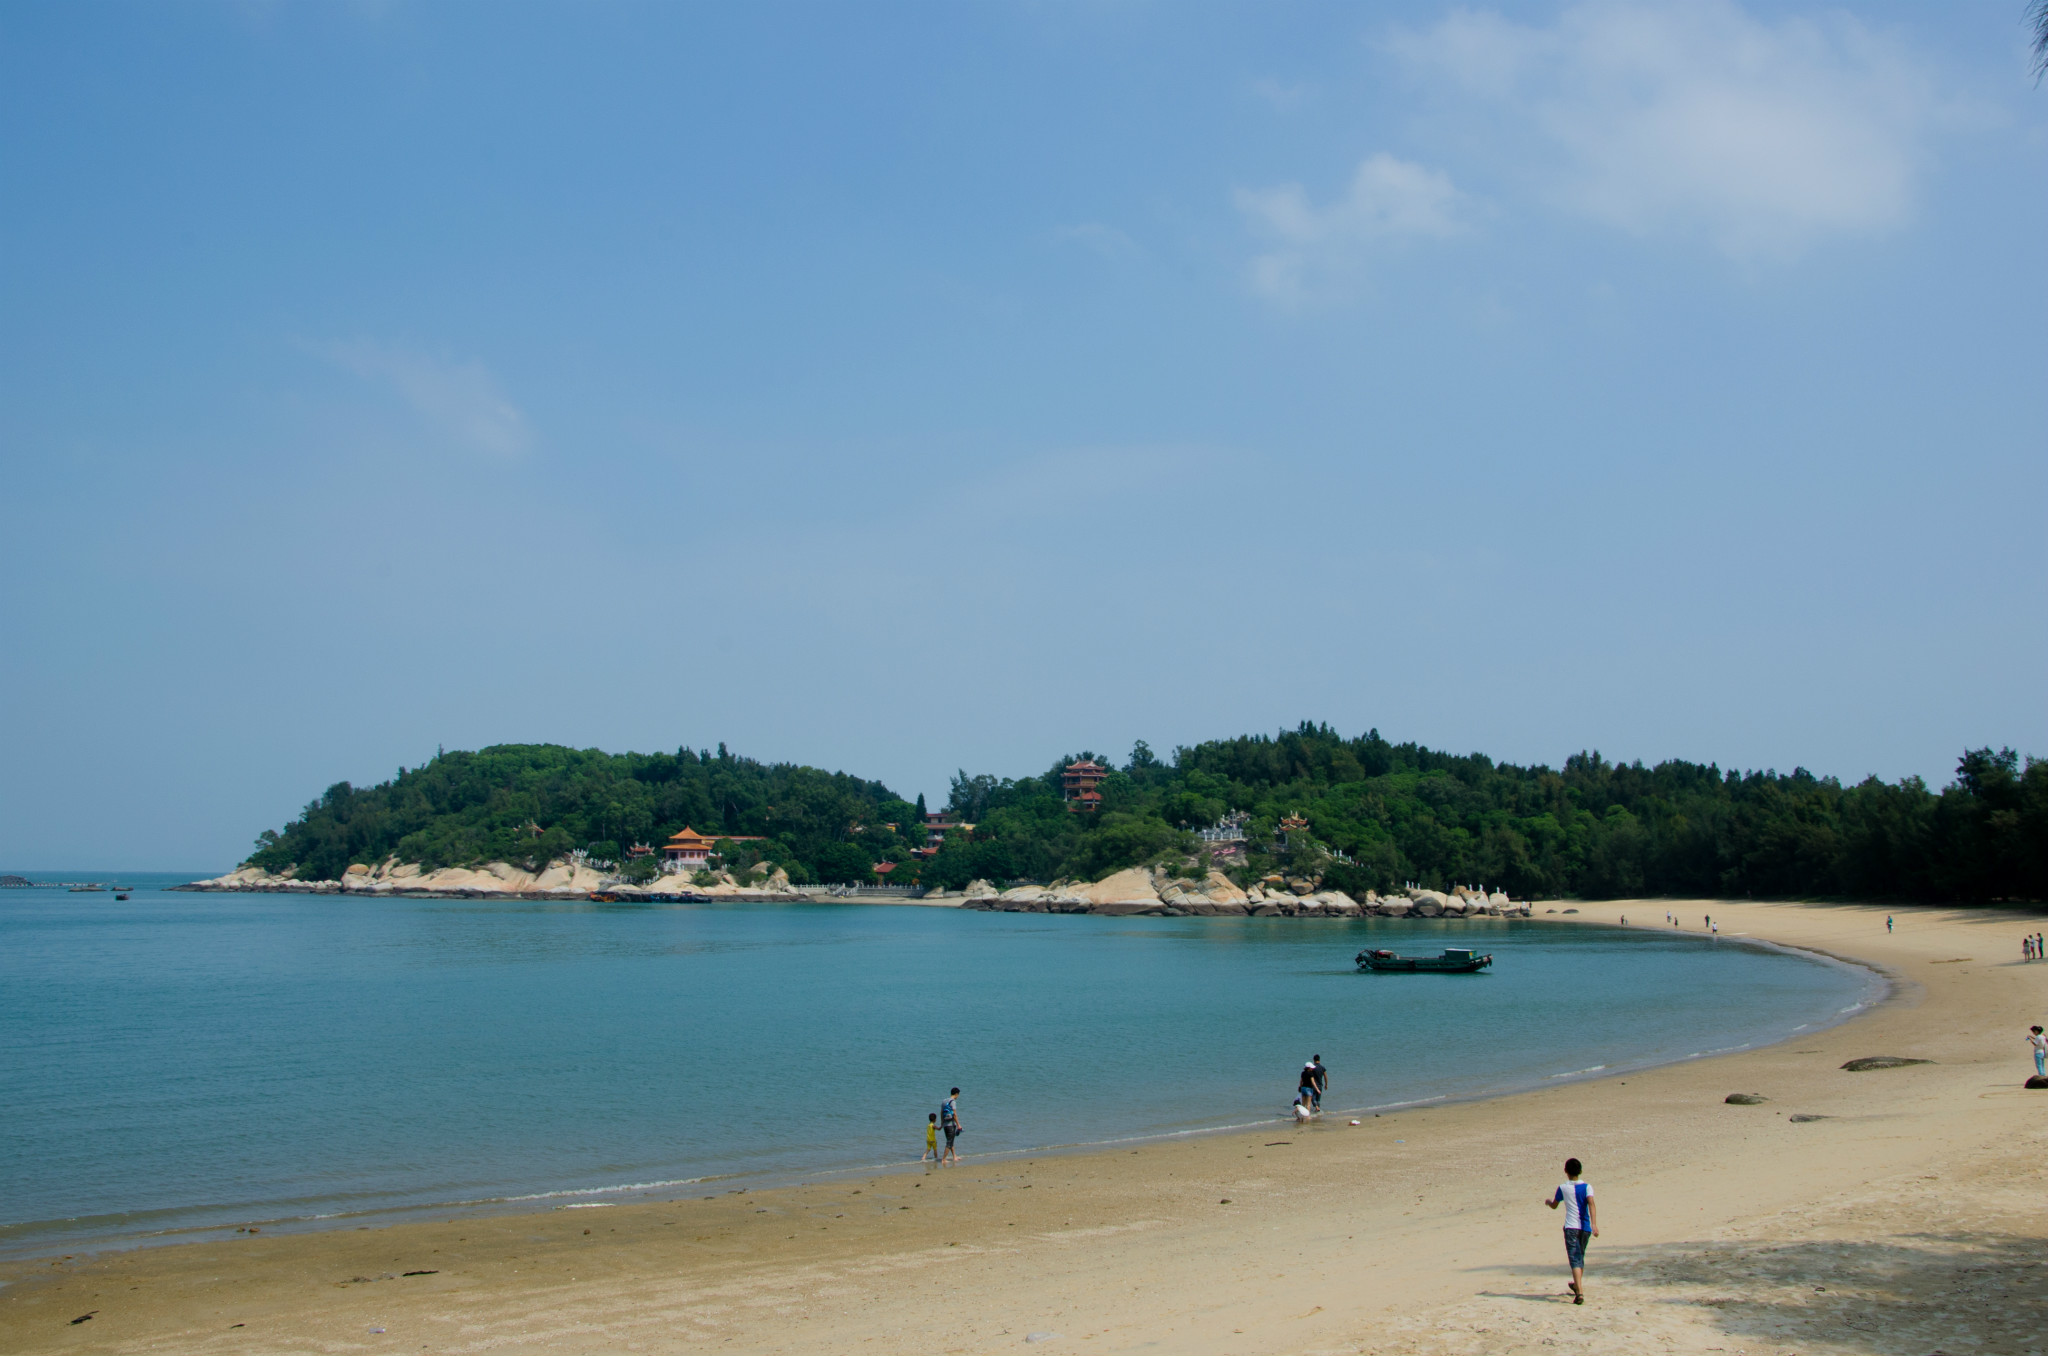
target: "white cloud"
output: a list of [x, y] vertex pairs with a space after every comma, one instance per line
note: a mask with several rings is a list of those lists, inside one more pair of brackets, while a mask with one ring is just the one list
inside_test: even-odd
[[325, 345], [319, 350], [336, 363], [361, 377], [388, 383], [411, 407], [444, 434], [474, 450], [513, 457], [527, 450], [532, 440], [526, 417], [503, 392], [494, 376], [479, 361], [447, 362], [409, 350], [361, 340]]
[[1410, 67], [1490, 118], [1489, 139], [1524, 162], [1548, 198], [1567, 209], [1634, 233], [1700, 235], [1734, 257], [1790, 256], [1821, 236], [1891, 229], [1909, 218], [1923, 138], [1943, 113], [1929, 78], [1901, 45], [1847, 15], [1762, 22], [1729, 0], [1641, 3], [1599, 0], [1567, 8], [1551, 27], [1524, 26], [1490, 12], [1459, 11], [1426, 32], [1397, 34], [1390, 46]]
[[1317, 93], [1315, 86], [1306, 82], [1284, 82], [1268, 78], [1252, 80], [1249, 86], [1250, 92], [1267, 103], [1277, 111], [1285, 113], [1297, 111]]
[[1345, 194], [1327, 206], [1317, 207], [1299, 183], [1258, 190], [1240, 189], [1235, 196], [1238, 208], [1274, 245], [1251, 262], [1251, 283], [1255, 291], [1271, 300], [1293, 305], [1309, 299], [1312, 293], [1343, 290], [1359, 273], [1373, 248], [1403, 237], [1442, 237], [1465, 233], [1466, 200], [1446, 174], [1380, 152], [1360, 163]]
[[1123, 260], [1142, 258], [1145, 252], [1129, 234], [1115, 227], [1095, 222], [1056, 227], [1053, 234], [1057, 240], [1082, 246], [1106, 259]]

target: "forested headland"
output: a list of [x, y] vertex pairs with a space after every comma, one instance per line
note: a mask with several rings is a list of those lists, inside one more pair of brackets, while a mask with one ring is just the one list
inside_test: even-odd
[[[1085, 750], [1062, 756], [1039, 776], [956, 775], [945, 811], [975, 828], [952, 833], [924, 860], [923, 797], [910, 803], [876, 780], [709, 751], [613, 754], [548, 745], [498, 745], [475, 752], [445, 752], [372, 788], [337, 783], [280, 832], [266, 830], [248, 864], [316, 880], [394, 856], [432, 868], [498, 860], [537, 866], [579, 850], [645, 877], [653, 860], [624, 863], [629, 844], [657, 844], [682, 828], [761, 841], [721, 843], [725, 866], [779, 865], [796, 882], [870, 882], [876, 863], [895, 863], [890, 882], [960, 887], [969, 882], [1096, 878], [1126, 866], [1157, 863], [1195, 875], [1211, 864], [1197, 830], [1236, 812], [1246, 816], [1246, 858], [1221, 864], [1244, 882], [1272, 872], [1313, 876], [1341, 891], [1481, 883], [1519, 898], [1659, 895], [1956, 901], [2048, 900], [2048, 761], [1983, 748], [1962, 755], [1953, 782], [1936, 792], [1918, 778], [1847, 784], [1806, 771], [1736, 772], [1682, 761], [1617, 763], [1583, 752], [1558, 767], [1524, 767], [1305, 724], [1291, 731], [1205, 742], [1159, 759], [1142, 741], [1122, 763]], [[1096, 814], [1070, 813], [1062, 797], [1061, 769], [1089, 757], [1112, 766]], [[1282, 835], [1279, 821], [1291, 814], [1309, 825]]]

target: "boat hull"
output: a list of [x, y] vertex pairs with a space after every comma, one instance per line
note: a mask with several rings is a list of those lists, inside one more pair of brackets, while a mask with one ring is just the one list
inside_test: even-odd
[[1387, 973], [1477, 973], [1490, 966], [1493, 958], [1490, 954], [1462, 959], [1362, 955], [1356, 959], [1358, 967], [1362, 972]]

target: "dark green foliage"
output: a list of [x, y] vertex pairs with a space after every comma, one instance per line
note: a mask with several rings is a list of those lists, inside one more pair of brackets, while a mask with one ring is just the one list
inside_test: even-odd
[[[1168, 764], [1143, 745], [1102, 784], [1102, 810], [1089, 816], [1067, 812], [1060, 771], [1087, 753], [1065, 755], [1042, 774], [1015, 780], [962, 772], [953, 779], [948, 815], [977, 825], [972, 835], [953, 833], [929, 862], [910, 855], [923, 841], [921, 810], [877, 783], [794, 765], [764, 765], [726, 752], [615, 755], [550, 746], [505, 746], [445, 755], [368, 791], [337, 783], [280, 834], [266, 830], [250, 863], [321, 878], [392, 855], [430, 867], [502, 860], [538, 865], [578, 847], [607, 859], [632, 842], [659, 843], [686, 824], [708, 834], [762, 835], [767, 842], [724, 844], [727, 866], [779, 865], [796, 882], [872, 882], [875, 863], [896, 862], [891, 882], [961, 887], [972, 880], [1091, 878], [1150, 861], [1181, 868], [1198, 860], [1195, 830], [1232, 811], [1248, 812], [1251, 856], [1237, 874], [1306, 873], [1342, 890], [1483, 883], [1521, 897], [1667, 895], [1959, 900], [2048, 899], [2048, 763], [1986, 748], [1963, 755], [1955, 783], [1936, 794], [1916, 778], [1847, 786], [1805, 771], [1737, 773], [1685, 762], [1611, 764], [1596, 753], [1574, 755], [1559, 769], [1515, 766], [1383, 740], [1376, 730], [1348, 740], [1327, 726], [1305, 723], [1295, 730], [1180, 747]], [[1312, 826], [1281, 843], [1277, 825], [1295, 813]]]
[[[1386, 741], [1376, 731], [1348, 740], [1326, 726], [1305, 723], [1296, 730], [1178, 748], [1169, 766], [1140, 744], [1126, 768], [1106, 781], [1099, 823], [1066, 813], [1058, 797], [1060, 762], [1044, 776], [1013, 781], [959, 774], [949, 809], [980, 824], [973, 843], [948, 843], [926, 876], [954, 887], [973, 878], [1088, 876], [1143, 860], [1184, 859], [1193, 844], [1175, 831], [1202, 827], [1234, 809], [1251, 813], [1248, 877], [1272, 871], [1315, 873], [1334, 889], [1386, 891], [1410, 880], [1438, 888], [1461, 883], [1501, 888], [1518, 897], [1667, 895], [1965, 900], [2048, 899], [2048, 763], [1984, 749], [1964, 755], [1955, 784], [1937, 795], [1916, 778], [1848, 787], [1805, 771], [1736, 773], [1685, 762], [1615, 765], [1595, 753], [1574, 755], [1559, 769], [1523, 768]], [[1281, 847], [1275, 828], [1288, 813], [1307, 817], [1312, 828]]]
[[[767, 842], [728, 845], [727, 864], [743, 868], [765, 860], [785, 865], [793, 879], [815, 879], [804, 866], [828, 846], [849, 846], [854, 827], [912, 813], [911, 808], [878, 783], [795, 765], [766, 765], [720, 751], [614, 755], [549, 745], [512, 745], [445, 754], [372, 789], [333, 786], [280, 834], [266, 831], [249, 863], [280, 871], [297, 864], [302, 878], [334, 878], [352, 863], [376, 863], [393, 854], [429, 868], [497, 860], [538, 866], [579, 847], [616, 861], [613, 845], [660, 844], [687, 824], [702, 833], [764, 836]], [[898, 845], [893, 833], [882, 831], [887, 846]], [[862, 874], [877, 857], [866, 857], [860, 864]]]

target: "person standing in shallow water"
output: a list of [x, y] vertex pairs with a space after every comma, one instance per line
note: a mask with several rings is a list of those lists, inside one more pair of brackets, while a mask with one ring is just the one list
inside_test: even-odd
[[954, 1087], [942, 1106], [939, 1116], [940, 1125], [945, 1137], [944, 1156], [940, 1159], [941, 1165], [949, 1158], [956, 1166], [959, 1162], [955, 1141], [962, 1127], [958, 1116], [957, 1103], [961, 1089]]
[[1574, 1305], [1585, 1302], [1583, 1278], [1586, 1245], [1590, 1237], [1598, 1237], [1597, 1213], [1592, 1186], [1580, 1180], [1583, 1169], [1579, 1159], [1571, 1158], [1565, 1162], [1566, 1179], [1543, 1204], [1552, 1209], [1564, 1208], [1563, 1231], [1565, 1247], [1572, 1277], [1570, 1287]]

